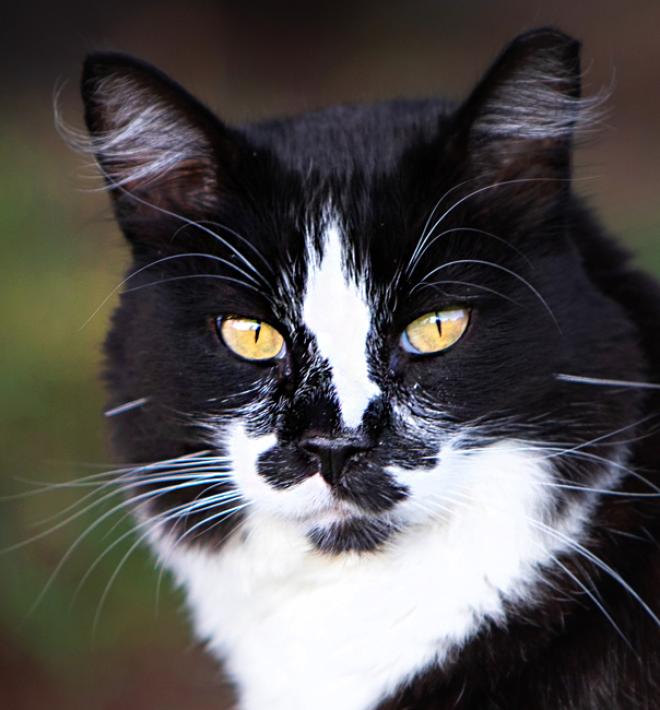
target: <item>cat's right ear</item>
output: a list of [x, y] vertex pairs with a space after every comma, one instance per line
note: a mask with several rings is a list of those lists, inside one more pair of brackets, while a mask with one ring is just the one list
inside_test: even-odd
[[173, 81], [151, 66], [121, 54], [99, 53], [88, 56], [84, 66], [81, 88], [85, 109], [85, 118], [90, 138], [88, 148], [95, 156], [113, 198], [118, 218], [129, 239], [152, 238], [160, 223], [177, 214], [187, 220], [200, 220], [214, 213], [224, 193], [231, 189], [232, 165], [238, 162], [243, 148], [240, 137], [227, 128], [204, 106]]

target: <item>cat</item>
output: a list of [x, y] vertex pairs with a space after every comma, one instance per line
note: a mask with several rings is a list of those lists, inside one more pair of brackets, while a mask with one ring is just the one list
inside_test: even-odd
[[660, 702], [658, 431], [660, 364], [660, 290], [653, 279], [632, 267], [573, 189], [572, 154], [578, 135], [591, 129], [600, 100], [581, 97], [580, 43], [552, 27], [521, 34], [505, 48], [465, 101], [401, 100], [338, 107], [231, 128], [161, 72], [124, 54], [93, 54], [86, 59], [81, 85], [89, 143], [104, 176], [119, 224], [131, 247], [132, 263], [106, 340], [106, 373], [114, 445], [121, 460], [147, 462], [118, 477], [135, 512], [137, 529], [185, 591], [196, 633], [233, 679], [242, 710], [371, 710], [656, 708]]

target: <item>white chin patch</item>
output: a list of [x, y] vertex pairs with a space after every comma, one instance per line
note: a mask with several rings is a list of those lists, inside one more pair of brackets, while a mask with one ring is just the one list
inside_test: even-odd
[[339, 402], [342, 419], [346, 427], [355, 428], [360, 426], [364, 412], [369, 403], [379, 392], [377, 385], [369, 379], [366, 346], [371, 323], [370, 309], [363, 292], [348, 276], [343, 266], [342, 245], [337, 221], [331, 221], [325, 231], [323, 241], [323, 253], [320, 265], [313, 249], [308, 250], [310, 267], [303, 305], [303, 321], [315, 338], [320, 354], [329, 364], [332, 374], [332, 382]]
[[[322, 555], [311, 548], [299, 523], [284, 514], [274, 515], [278, 505], [293, 506], [305, 485], [267, 493], [255, 477], [256, 453], [271, 444], [266, 438], [250, 439], [236, 430], [230, 443], [237, 485], [252, 502], [240, 532], [219, 551], [170, 549], [165, 541], [159, 543], [163, 556], [186, 591], [198, 634], [225, 663], [239, 690], [242, 710], [367, 710], [429, 664], [442, 664], [450, 651], [465, 644], [487, 620], [505, 623], [505, 602], [533, 601], [545, 568], [554, 565], [554, 556], [568, 548], [567, 538], [576, 539], [582, 530], [583, 507], [567, 512], [556, 533], [548, 532], [545, 502], [550, 499], [551, 469], [542, 454], [514, 441], [502, 442], [469, 455], [443, 450], [434, 470], [393, 471], [411, 490], [412, 497], [400, 506], [410, 525], [378, 553]], [[303, 495], [322, 508], [325, 494], [309, 489]]]

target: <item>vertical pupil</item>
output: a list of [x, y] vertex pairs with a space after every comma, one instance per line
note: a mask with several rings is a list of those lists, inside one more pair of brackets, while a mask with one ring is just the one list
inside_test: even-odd
[[257, 323], [254, 333], [255, 331], [255, 337], [254, 342], [257, 343], [259, 338], [261, 327], [261, 322], [257, 322]]
[[439, 337], [442, 337], [442, 322], [441, 318], [440, 313], [436, 312], [435, 317], [435, 322], [437, 329]]

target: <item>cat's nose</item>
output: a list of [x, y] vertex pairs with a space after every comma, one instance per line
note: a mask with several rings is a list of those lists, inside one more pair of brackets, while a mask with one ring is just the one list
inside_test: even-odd
[[336, 485], [340, 480], [347, 463], [358, 454], [371, 448], [371, 444], [366, 439], [358, 438], [347, 438], [316, 436], [303, 439], [300, 443], [300, 447], [317, 458], [320, 464], [319, 473], [329, 485]]

